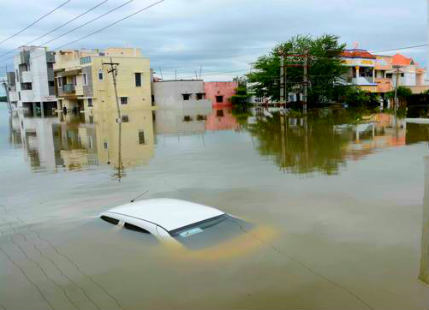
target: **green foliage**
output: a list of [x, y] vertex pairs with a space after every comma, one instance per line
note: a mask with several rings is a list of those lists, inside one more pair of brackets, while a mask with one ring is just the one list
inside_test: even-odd
[[346, 86], [341, 89], [343, 90], [342, 101], [343, 102], [347, 104], [351, 107], [358, 107], [362, 106], [367, 105], [371, 102], [371, 95], [355, 86]]
[[[402, 99], [406, 99], [411, 96], [413, 95], [412, 91], [410, 88], [402, 86], [399, 86], [397, 91], [398, 93], [398, 98]], [[386, 94], [387, 98], [393, 99], [395, 96], [395, 91], [393, 91]]]
[[[309, 62], [309, 77], [310, 85], [308, 97], [308, 102], [314, 105], [327, 102], [335, 98], [336, 80], [348, 70], [343, 65], [339, 56], [344, 51], [345, 45], [338, 42], [339, 37], [332, 35], [323, 35], [315, 39], [310, 36], [297, 36], [275, 47], [270, 54], [260, 57], [256, 62], [254, 66], [255, 71], [247, 75], [249, 82], [253, 84], [252, 89], [256, 96], [264, 97], [270, 97], [274, 100], [279, 100], [280, 85], [279, 81], [280, 71], [280, 53], [291, 54], [303, 54], [307, 52], [311, 56]], [[303, 67], [287, 67], [287, 85], [289, 91], [293, 85], [303, 84]], [[289, 65], [303, 62], [298, 59], [291, 57], [287, 57], [285, 63]]]
[[247, 106], [248, 104], [248, 100], [249, 96], [247, 92], [247, 87], [245, 84], [239, 83], [239, 85], [236, 90], [236, 94], [231, 97], [230, 100], [233, 106]]

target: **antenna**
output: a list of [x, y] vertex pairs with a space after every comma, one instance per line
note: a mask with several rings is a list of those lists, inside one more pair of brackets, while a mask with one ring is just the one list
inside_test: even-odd
[[134, 198], [129, 202], [133, 203], [134, 202], [139, 198], [145, 195], [149, 190], [146, 190], [146, 191]]

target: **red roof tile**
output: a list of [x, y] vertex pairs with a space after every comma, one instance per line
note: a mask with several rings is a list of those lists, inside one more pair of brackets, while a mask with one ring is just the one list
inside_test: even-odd
[[372, 59], [376, 59], [376, 56], [372, 55], [372, 54], [365, 50], [355, 49], [351, 50], [345, 50], [341, 55], [342, 57], [349, 58], [361, 58]]
[[415, 64], [413, 59], [412, 58], [408, 58], [400, 54], [397, 54], [392, 57], [392, 65], [396, 65], [403, 66], [413, 65]]

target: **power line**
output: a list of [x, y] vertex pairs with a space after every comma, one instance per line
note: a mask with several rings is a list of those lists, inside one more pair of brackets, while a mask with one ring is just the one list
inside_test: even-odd
[[120, 22], [132, 17], [144, 11], [161, 3], [165, 1], [166, 0], [160, 0], [145, 7], [129, 15], [117, 20], [116, 21], [88, 34], [80, 38], [67, 43], [56, 48], [57, 49], [64, 47], [64, 46], [72, 44], [87, 38], [93, 35], [103, 31], [119, 23]]
[[23, 28], [23, 29], [12, 35], [7, 38], [0, 41], [0, 44], [2, 44], [12, 38], [17, 36], [23, 32], [36, 24], [59, 9], [64, 6], [72, 0], [68, 0], [64, 2], [57, 7], [45, 14], [27, 26]]
[[90, 8], [84, 12], [73, 18], [63, 24], [59, 26], [39, 37], [25, 44], [28, 45], [43, 38], [56, 31], [60, 29], [74, 21], [82, 17], [109, 1], [110, 0], [103, 0], [103, 1], [94, 6]]
[[47, 41], [41, 44], [42, 45], [46, 45], [59, 39], [70, 33], [75, 31], [83, 27], [96, 21], [101, 18], [106, 16], [119, 9], [129, 4], [135, 0], [130, 0], [126, 2], [102, 14], [78, 26], [64, 33], [57, 37]]
[[385, 50], [373, 51], [369, 51], [372, 53], [378, 53], [389, 52], [401, 50], [411, 49], [423, 47], [428, 46], [427, 42], [426, 44], [422, 44], [410, 46], [397, 48], [393, 49]]
[[[119, 23], [120, 22], [132, 17], [144, 11], [161, 3], [165, 1], [166, 0], [160, 0], [145, 7], [133, 13], [115, 21], [107, 25], [80, 38], [67, 43], [62, 45], [55, 48], [53, 49], [59, 49], [67, 45], [69, 45], [77, 42], [87, 38], [102, 31], [111, 27]], [[41, 56], [34, 57], [37, 58], [42, 56], [44, 55], [39, 55]]]
[[[92, 11], [105, 3], [109, 1], [110, 0], [103, 0], [103, 1], [92, 7], [86, 11], [71, 19], [57, 27], [46, 33], [42, 35], [37, 38], [26, 43], [23, 45], [29, 45], [36, 41], [37, 41], [60, 29], [67, 25]], [[16, 48], [0, 55], [0, 58], [9, 54], [18, 49]]]

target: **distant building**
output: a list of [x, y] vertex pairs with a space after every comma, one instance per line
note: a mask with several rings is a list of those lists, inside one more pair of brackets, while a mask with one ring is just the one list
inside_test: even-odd
[[350, 50], [346, 50], [342, 53], [341, 58], [343, 61], [344, 66], [345, 66], [349, 69], [344, 77], [346, 83], [355, 85], [366, 91], [375, 92], [377, 88], [377, 84], [375, 82], [375, 68], [377, 61], [376, 56], [372, 54], [365, 50], [357, 49]]
[[405, 86], [411, 88], [414, 93], [420, 93], [428, 87], [424, 87], [425, 70], [418, 65], [413, 59], [400, 54], [392, 55], [394, 56], [375, 55], [365, 50], [359, 49], [345, 50], [341, 56], [345, 67], [346, 65], [349, 69], [345, 76], [343, 77], [346, 83], [355, 85], [365, 91], [382, 94], [388, 92], [393, 91], [396, 85], [396, 79], [398, 74], [399, 86]]
[[171, 109], [196, 108], [205, 106], [210, 107], [210, 101], [206, 99], [206, 95], [204, 91], [204, 82], [201, 80], [161, 80], [153, 82], [153, 96], [155, 105], [162, 109], [166, 108]]
[[29, 110], [34, 114], [44, 116], [51, 113], [56, 108], [57, 100], [55, 96], [54, 81], [54, 73], [53, 66], [55, 61], [54, 52], [48, 51], [46, 47], [30, 46], [22, 46], [18, 54], [14, 57], [15, 81], [15, 90], [11, 89], [10, 94], [11, 101], [16, 101], [19, 108], [23, 108]]
[[238, 82], [204, 82], [204, 88], [206, 95], [207, 99], [211, 100], [213, 106], [220, 106], [231, 105], [230, 98], [236, 94], [236, 90], [238, 86]]
[[377, 55], [377, 63], [375, 68], [376, 72], [376, 78], [375, 80], [378, 86], [377, 92], [381, 92], [392, 91], [396, 85], [397, 72], [399, 74], [398, 78], [399, 80], [399, 86], [405, 86], [410, 88], [416, 90], [420, 87], [424, 86], [425, 70], [418, 65], [412, 58], [408, 58], [400, 54], [397, 54], [393, 56], [387, 56]]
[[109, 48], [103, 51], [95, 50], [63, 50], [56, 52], [55, 74], [57, 89], [59, 109], [68, 113], [73, 113], [99, 111], [117, 111], [112, 75], [108, 71], [110, 66], [103, 64], [112, 61], [119, 64], [117, 74], [117, 89], [123, 118], [128, 117], [127, 110], [151, 107], [151, 72], [149, 59], [143, 57], [139, 49], [131, 48]]

